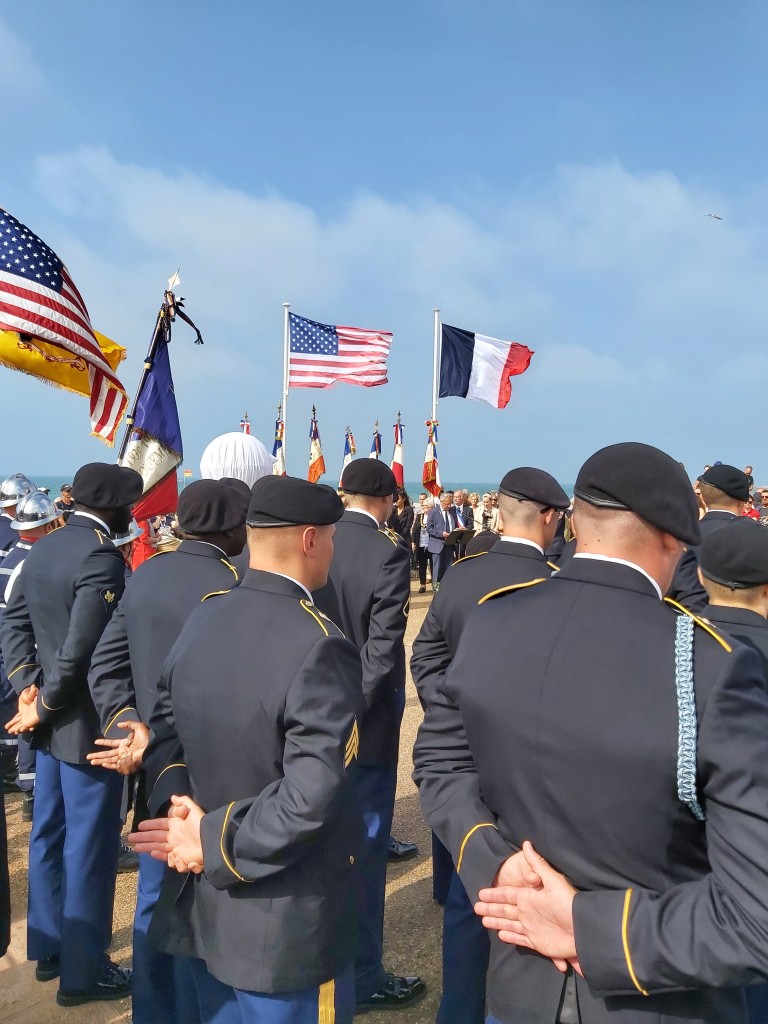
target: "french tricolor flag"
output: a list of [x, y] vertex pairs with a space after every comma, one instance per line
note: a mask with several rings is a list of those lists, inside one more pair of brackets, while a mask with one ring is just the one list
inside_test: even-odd
[[523, 373], [528, 367], [534, 353], [524, 345], [494, 338], [441, 324], [440, 397], [456, 396], [486, 402], [495, 408], [505, 408], [511, 396], [511, 377]]

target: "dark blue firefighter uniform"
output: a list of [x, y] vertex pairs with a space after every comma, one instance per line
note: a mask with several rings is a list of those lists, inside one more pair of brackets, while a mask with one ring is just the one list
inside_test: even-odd
[[104, 523], [92, 516], [75, 512], [66, 526], [37, 541], [29, 553], [0, 625], [0, 636], [6, 669], [17, 694], [31, 684], [41, 687], [36, 706], [42, 723], [34, 730], [33, 745], [37, 751], [36, 797], [29, 858], [28, 958], [35, 961], [60, 956], [61, 992], [79, 992], [91, 989], [101, 977], [111, 936], [123, 779], [116, 773], [88, 765], [87, 758], [102, 730], [86, 682], [92, 653], [124, 590], [123, 558], [112, 543]]
[[360, 657], [354, 645], [315, 608], [301, 584], [277, 574], [250, 569], [241, 584], [225, 594], [211, 596], [189, 617], [164, 667], [158, 706], [152, 720], [153, 737], [145, 757], [150, 813], [163, 813], [171, 794], [188, 793], [206, 812], [201, 822], [204, 873], [184, 876], [169, 870], [149, 936], [165, 952], [193, 957], [195, 982], [205, 1023], [312, 1024], [323, 1021], [351, 1024], [354, 1007], [352, 976], [355, 924], [355, 871], [362, 836], [353, 782], [359, 740], [358, 718], [362, 710]]
[[[127, 733], [118, 727], [121, 721], [138, 719], [148, 724], [155, 706], [162, 667], [187, 618], [208, 593], [230, 589], [238, 579], [224, 552], [214, 545], [197, 540], [184, 540], [175, 551], [158, 554], [143, 563], [134, 573], [117, 610], [104, 631], [92, 659], [88, 681], [106, 738], [123, 738]], [[167, 870], [164, 863], [141, 853], [133, 941], [132, 1007], [134, 1024], [173, 1024], [177, 1020], [193, 1024], [198, 1015], [188, 964], [154, 949], [147, 940], [147, 931]], [[142, 807], [137, 807], [137, 820], [145, 816]], [[138, 790], [143, 795], [143, 772]]]
[[360, 873], [361, 893], [358, 948], [355, 963], [356, 1000], [361, 1003], [384, 986], [387, 976], [382, 964], [384, 912], [388, 842], [391, 831], [397, 777], [400, 725], [405, 704], [405, 660], [404, 639], [410, 592], [410, 568], [408, 551], [395, 534], [379, 527], [373, 516], [359, 510], [347, 510], [337, 524], [329, 580], [330, 586], [316, 594], [317, 605], [329, 615], [339, 614], [338, 625], [360, 651], [363, 667], [363, 695], [366, 706], [360, 729], [357, 782], [365, 829], [365, 841]]
[[[490, 551], [468, 556], [454, 563], [446, 573], [413, 646], [411, 672], [423, 706], [427, 706], [454, 658], [468, 617], [482, 598], [500, 588], [518, 585], [523, 589], [533, 581], [547, 579], [553, 570], [539, 546], [512, 539], [499, 539]], [[438, 1024], [482, 1024], [485, 1018], [486, 976], [490, 951], [489, 935], [476, 914], [453, 864], [452, 858], [435, 836], [433, 847], [433, 876], [438, 876], [441, 868], [446, 873], [443, 932], [443, 988], [437, 1019]]]
[[578, 555], [547, 583], [491, 600], [471, 614], [452, 665], [430, 703], [415, 746], [415, 775], [426, 817], [455, 856], [458, 871], [472, 899], [493, 880], [501, 863], [527, 839], [578, 889], [573, 908], [576, 947], [584, 977], [565, 979], [548, 958], [492, 939], [488, 986], [489, 1011], [502, 1024], [556, 1021], [566, 983], [575, 982], [581, 1024], [647, 1024], [652, 1019], [671, 1024], [747, 1024], [745, 985], [768, 978], [768, 889], [765, 883], [765, 851], [768, 847], [768, 694], [758, 655], [703, 623], [692, 628], [697, 735], [691, 791], [703, 807], [703, 822], [678, 794], [678, 733], [681, 717], [676, 696], [676, 643], [679, 616], [642, 572], [626, 564]]

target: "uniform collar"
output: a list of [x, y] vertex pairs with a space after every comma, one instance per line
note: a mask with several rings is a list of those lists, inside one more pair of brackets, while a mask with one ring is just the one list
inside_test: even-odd
[[553, 581], [568, 580], [590, 583], [636, 592], [659, 599], [660, 591], [658, 587], [643, 570], [631, 563], [602, 556], [594, 557], [584, 553], [580, 555], [574, 555], [559, 572], [553, 575]]
[[707, 509], [704, 519], [723, 519], [740, 518], [737, 514], [727, 510], [715, 508]]
[[627, 567], [640, 574], [651, 584], [660, 600], [664, 597], [657, 581], [652, 578], [648, 572], [638, 565], [630, 561], [610, 556], [600, 554], [583, 552], [575, 554], [573, 559], [585, 559], [615, 564]]
[[380, 529], [381, 524], [378, 521], [372, 514], [362, 509], [346, 509], [342, 517], [342, 521], [355, 523]]
[[[503, 535], [498, 539], [505, 543], [495, 545], [500, 551], [504, 550], [507, 545], [525, 546], [534, 549], [544, 558], [544, 551], [542, 547], [535, 542], [529, 539], [520, 537]], [[514, 552], [517, 554], [522, 554], [522, 552]]]
[[308, 601], [313, 604], [311, 593], [299, 582], [291, 577], [282, 574], [249, 568], [240, 584], [238, 589], [251, 589]]
[[90, 523], [80, 521], [75, 517], [82, 517], [98, 524], [109, 537], [111, 537], [111, 531], [104, 521], [91, 513], [79, 510], [72, 514], [67, 525], [74, 525], [90, 527]]
[[729, 606], [713, 605], [707, 605], [704, 611], [704, 617], [716, 623], [753, 626], [759, 628], [768, 629], [768, 620], [758, 613], [750, 609]]
[[186, 554], [223, 559], [229, 562], [229, 558], [221, 548], [208, 542], [190, 539], [184, 539], [176, 550], [181, 551]]

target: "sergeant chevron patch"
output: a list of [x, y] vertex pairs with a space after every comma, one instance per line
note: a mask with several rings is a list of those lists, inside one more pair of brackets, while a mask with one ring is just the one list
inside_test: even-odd
[[356, 717], [346, 745], [345, 753], [344, 764], [345, 771], [349, 766], [354, 758], [355, 760], [359, 749], [359, 731]]

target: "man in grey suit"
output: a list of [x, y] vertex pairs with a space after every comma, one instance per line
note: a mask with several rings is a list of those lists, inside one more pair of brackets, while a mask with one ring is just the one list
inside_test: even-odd
[[454, 530], [463, 526], [457, 510], [453, 503], [453, 494], [447, 491], [440, 496], [440, 505], [431, 509], [427, 515], [426, 530], [428, 537], [428, 550], [431, 556], [432, 564], [432, 581], [433, 589], [437, 589], [442, 578], [448, 566], [455, 560], [457, 548], [453, 545], [447, 546], [444, 542], [446, 537]]

